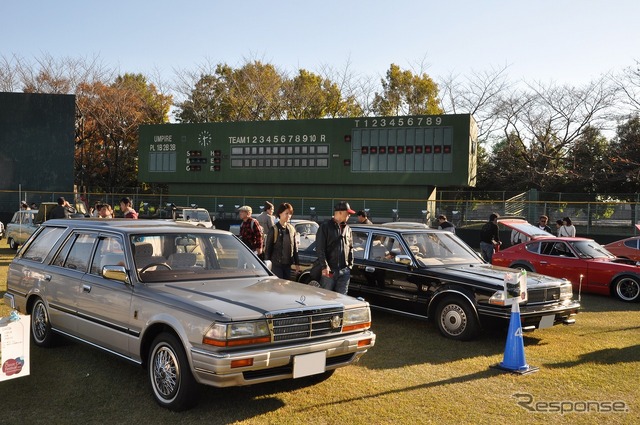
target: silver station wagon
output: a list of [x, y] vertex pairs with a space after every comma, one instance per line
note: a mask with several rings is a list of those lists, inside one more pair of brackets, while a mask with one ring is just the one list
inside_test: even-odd
[[145, 367], [155, 399], [161, 406], [177, 411], [189, 408], [196, 402], [198, 383], [219, 387], [244, 385], [316, 375], [322, 380], [337, 368], [354, 363], [375, 344], [375, 334], [370, 331], [371, 316], [368, 304], [355, 298], [275, 277], [259, 259], [231, 233], [162, 220], [78, 219], [72, 220], [49, 220], [41, 226], [19, 251], [9, 267], [5, 303], [22, 313], [31, 315], [31, 331], [34, 344], [43, 347], [52, 345], [54, 338], [61, 334], [89, 344]]

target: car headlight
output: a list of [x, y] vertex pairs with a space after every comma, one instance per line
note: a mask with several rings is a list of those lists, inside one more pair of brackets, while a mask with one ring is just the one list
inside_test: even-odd
[[360, 308], [348, 309], [344, 311], [343, 320], [343, 327], [342, 331], [347, 332], [356, 330], [361, 329], [368, 329], [371, 324], [371, 316], [369, 307]]
[[271, 341], [270, 331], [266, 321], [260, 321], [231, 323], [214, 323], [205, 334], [203, 337], [203, 343], [209, 345], [220, 347], [230, 347], [244, 345], [266, 343]]
[[500, 290], [496, 292], [488, 299], [489, 304], [495, 305], [499, 305], [503, 306], [505, 305], [506, 297], [505, 292], [506, 291]]
[[560, 299], [571, 299], [573, 295], [572, 286], [572, 284], [568, 281], [566, 281], [561, 284], [560, 291]]

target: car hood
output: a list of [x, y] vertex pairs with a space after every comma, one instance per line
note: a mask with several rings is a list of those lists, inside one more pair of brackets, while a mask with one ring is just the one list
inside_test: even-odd
[[555, 235], [549, 233], [543, 230], [536, 226], [529, 223], [525, 220], [519, 219], [504, 219], [497, 222], [512, 230], [514, 230], [532, 239], [543, 237], [555, 237]]
[[[504, 287], [505, 276], [509, 273], [519, 274], [520, 270], [486, 264], [474, 264], [470, 265], [448, 266], [444, 268], [448, 277], [474, 284], [481, 283], [485, 286], [493, 286], [499, 289]], [[556, 287], [566, 280], [535, 273], [527, 272], [527, 290]]]
[[319, 288], [291, 281], [275, 278], [263, 278], [259, 279], [233, 279], [225, 282], [215, 281], [179, 282], [170, 283], [154, 288], [177, 301], [187, 304], [183, 307], [201, 311], [201, 314], [209, 315], [212, 313], [228, 320], [244, 320], [255, 319], [269, 313], [287, 310], [302, 310], [334, 306], [347, 306], [366, 305], [355, 298]]

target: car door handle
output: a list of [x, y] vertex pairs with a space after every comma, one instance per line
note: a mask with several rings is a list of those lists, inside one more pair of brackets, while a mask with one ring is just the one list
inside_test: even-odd
[[370, 273], [375, 272], [376, 269], [375, 268], [370, 266], [366, 266], [365, 268], [365, 272], [369, 272]]
[[82, 288], [84, 293], [90, 293], [91, 291], [91, 286], [86, 284], [83, 284]]
[[545, 265], [549, 263], [546, 261], [541, 261], [540, 264], [545, 264]]

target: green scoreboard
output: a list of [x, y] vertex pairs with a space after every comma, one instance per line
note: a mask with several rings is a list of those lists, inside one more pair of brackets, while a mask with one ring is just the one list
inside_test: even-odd
[[276, 196], [361, 197], [402, 197], [424, 199], [437, 187], [458, 186], [476, 186], [477, 125], [470, 114], [454, 115], [432, 115], [274, 121], [146, 125], [140, 127], [139, 150], [139, 180], [145, 183], [168, 183], [171, 193], [258, 196], [267, 194]]

